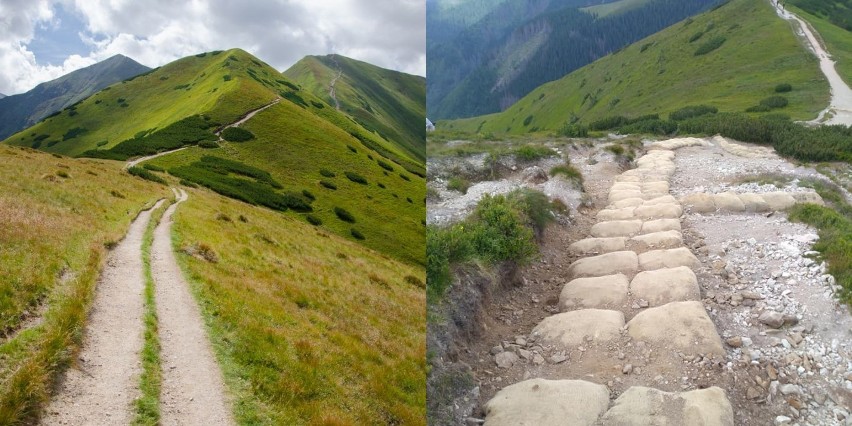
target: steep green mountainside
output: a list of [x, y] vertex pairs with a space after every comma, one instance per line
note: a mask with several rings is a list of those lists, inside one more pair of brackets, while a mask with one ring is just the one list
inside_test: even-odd
[[497, 9], [450, 41], [429, 48], [427, 102], [429, 116], [436, 119], [468, 117], [504, 110], [539, 85], [559, 78], [597, 59], [718, 3], [718, 0], [653, 0], [629, 7], [625, 4], [603, 17], [577, 9], [575, 3], [537, 2], [535, 9], [523, 2]]
[[721, 111], [742, 112], [775, 94], [775, 86], [786, 83], [792, 86], [791, 92], [781, 94], [790, 101], [788, 106], [775, 110], [796, 119], [811, 119], [828, 104], [829, 87], [820, 71], [815, 57], [801, 46], [787, 22], [778, 17], [767, 1], [733, 0], [720, 7], [677, 24], [580, 69], [559, 80], [542, 85], [504, 112], [461, 120], [438, 122], [437, 128], [489, 133], [523, 133], [548, 130], [555, 131], [570, 123], [586, 123], [613, 115], [636, 116], [655, 113], [665, 114], [689, 105], [705, 104], [716, 107]]
[[148, 71], [151, 69], [123, 55], [115, 55], [103, 61], [75, 71], [51, 81], [40, 84], [28, 92], [17, 95], [7, 96], [0, 94], [0, 140], [37, 122], [53, 112], [69, 106], [112, 84]]
[[340, 109], [368, 130], [374, 131], [390, 142], [398, 144], [407, 154], [421, 161], [425, 161], [425, 132], [422, 124], [425, 116], [425, 78], [382, 68], [363, 62], [337, 55], [307, 56], [284, 72], [286, 76], [330, 105], [335, 106], [335, 101], [330, 95], [330, 83], [334, 81], [335, 97], [340, 105]]
[[790, 0], [789, 3], [811, 14], [828, 20], [833, 24], [848, 31], [852, 31], [852, 1], [848, 0]]
[[474, 24], [507, 0], [468, 0], [464, 1], [450, 0], [426, 0], [427, 47], [449, 40], [468, 27]]
[[[148, 162], [155, 177], [166, 172], [188, 185], [202, 185], [229, 197], [269, 208], [312, 223], [398, 259], [417, 264], [424, 263], [425, 165], [423, 161], [406, 154], [401, 148], [365, 128], [289, 80], [273, 68], [240, 49], [200, 54], [184, 58], [137, 78], [114, 85], [7, 139], [5, 143], [34, 147], [63, 154], [123, 160], [178, 148], [186, 148]], [[222, 134], [234, 142], [218, 141], [213, 132], [264, 106], [272, 105], [240, 125], [252, 133], [238, 132], [235, 138], [227, 131]]]
[[836, 69], [847, 84], [852, 83], [852, 31], [848, 30], [841, 25], [836, 24], [837, 18], [835, 15], [828, 17], [818, 14], [814, 14], [793, 5], [789, 4], [784, 6], [791, 12], [794, 13], [807, 22], [815, 29], [824, 43], [827, 50], [831, 55], [836, 64]]

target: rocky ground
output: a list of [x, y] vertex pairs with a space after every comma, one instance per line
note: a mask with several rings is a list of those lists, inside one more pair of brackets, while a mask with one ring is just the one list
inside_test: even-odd
[[[833, 278], [825, 273], [825, 265], [812, 256], [811, 246], [817, 237], [814, 229], [787, 221], [785, 213], [771, 209], [694, 211], [689, 204], [671, 203], [680, 223], [680, 234], [682, 247], [695, 255], [683, 265], [663, 265], [664, 269], [687, 268], [677, 273], [694, 274], [697, 287], [683, 286], [680, 294], [656, 301], [637, 287], [635, 276], [655, 272], [658, 267], [641, 267], [627, 273], [623, 284], [612, 280], [605, 292], [592, 292], [586, 307], [582, 298], [565, 300], [566, 283], [576, 292], [579, 255], [572, 244], [599, 231], [600, 217], [624, 214], [613, 207], [613, 183], [622, 171], [611, 161], [599, 161], [600, 149], [568, 150], [574, 164], [582, 167], [589, 208], [579, 205], [573, 223], [552, 225], [545, 235], [541, 259], [518, 274], [524, 286], [496, 295], [484, 309], [481, 335], [461, 345], [458, 361], [471, 367], [477, 387], [458, 406], [470, 406], [468, 423], [502, 424], [500, 412], [524, 410], [498, 408], [509, 399], [535, 405], [519, 396], [560, 394], [565, 402], [580, 394], [609, 398], [598, 408], [604, 420], [637, 411], [630, 401], [659, 400], [660, 415], [676, 416], [672, 401], [690, 406], [693, 394], [733, 413], [733, 425], [804, 424], [821, 425], [852, 424], [852, 319], [847, 308], [836, 303]], [[812, 190], [797, 185], [804, 178], [822, 178], [815, 170], [791, 164], [767, 150], [711, 137], [694, 146], [676, 147], [666, 192], [680, 199], [689, 194], [759, 194], [785, 192], [800, 199], [814, 200]], [[635, 324], [660, 312], [650, 323], [664, 329], [680, 312], [663, 310], [676, 306], [694, 309], [695, 321], [710, 320], [690, 341], [702, 349], [638, 336]], [[568, 312], [593, 313], [591, 308], [611, 313], [597, 319], [587, 331], [559, 330], [548, 340], [545, 325]], [[768, 173], [784, 176], [779, 186], [742, 182], [743, 178]], [[563, 383], [567, 378], [604, 386], [576, 392], [581, 383]], [[627, 243], [640, 257], [658, 247], [637, 248], [631, 236]], [[583, 407], [595, 407], [595, 397], [579, 398]], [[630, 189], [631, 179], [620, 177], [618, 189]], [[630, 280], [630, 291], [612, 291]], [[666, 264], [675, 253], [665, 253], [659, 260]], [[673, 393], [653, 393], [649, 388]], [[712, 393], [692, 394], [695, 389]], [[724, 391], [722, 399], [714, 389]]]

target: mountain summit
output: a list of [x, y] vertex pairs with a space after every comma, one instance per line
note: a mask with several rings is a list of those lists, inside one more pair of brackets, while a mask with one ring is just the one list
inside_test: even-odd
[[38, 85], [30, 91], [21, 94], [8, 96], [0, 95], [0, 140], [18, 131], [34, 124], [48, 115], [71, 105], [112, 84], [148, 71], [149, 68], [123, 55], [117, 54], [105, 60], [84, 68], [77, 70], [58, 78]]

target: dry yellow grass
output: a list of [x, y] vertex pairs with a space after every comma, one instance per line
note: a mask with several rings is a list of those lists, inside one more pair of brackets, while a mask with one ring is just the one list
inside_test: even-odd
[[166, 188], [125, 174], [118, 163], [66, 158], [27, 149], [0, 146], [0, 289], [0, 421], [0, 425], [32, 420], [48, 395], [53, 379], [70, 360], [78, 348], [95, 281], [106, 252], [105, 246], [120, 239], [129, 224], [143, 206], [167, 195]]
[[405, 281], [409, 275], [424, 281], [424, 267], [408, 265], [282, 214], [217, 196], [205, 190], [191, 190], [189, 200], [178, 209], [174, 228], [176, 247], [190, 248], [205, 246], [215, 253], [216, 263], [182, 252], [179, 257], [202, 308], [228, 386], [235, 395], [235, 414], [241, 424], [425, 424], [425, 290]]

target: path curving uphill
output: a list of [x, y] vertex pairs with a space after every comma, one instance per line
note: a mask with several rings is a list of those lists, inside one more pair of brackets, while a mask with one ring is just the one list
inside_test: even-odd
[[140, 354], [143, 344], [144, 269], [141, 250], [143, 237], [151, 216], [151, 211], [161, 205], [162, 199], [150, 210], [143, 211], [132, 223], [125, 238], [110, 253], [97, 285], [96, 292], [86, 328], [82, 348], [76, 364], [69, 368], [61, 379], [58, 387], [41, 420], [42, 424], [48, 425], [89, 424], [96, 425], [119, 424], [130, 424], [134, 415], [132, 404], [139, 394], [138, 387], [141, 365]]
[[820, 68], [831, 86], [831, 98], [829, 106], [819, 114], [817, 118], [809, 123], [816, 124], [833, 124], [852, 125], [852, 90], [840, 76], [835, 69], [835, 63], [825, 48], [819, 41], [816, 35], [816, 31], [806, 22], [794, 14], [786, 10], [778, 0], [771, 0], [779, 17], [794, 23], [798, 34], [805, 42], [810, 51], [814, 53], [820, 62]]
[[161, 415], [163, 424], [183, 425], [229, 425], [234, 424], [221, 373], [210, 346], [199, 308], [177, 262], [172, 246], [171, 227], [175, 210], [187, 199], [186, 191], [173, 189], [177, 198], [176, 202], [167, 209], [155, 230], [151, 250], [151, 267], [154, 281], [159, 334], [161, 346], [161, 360], [163, 375], [161, 395]]

